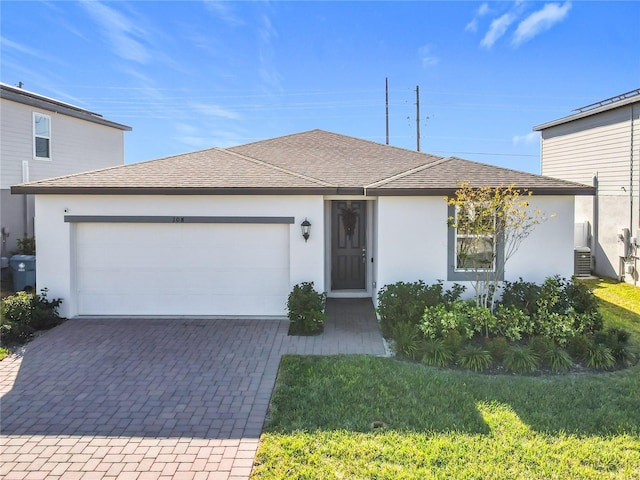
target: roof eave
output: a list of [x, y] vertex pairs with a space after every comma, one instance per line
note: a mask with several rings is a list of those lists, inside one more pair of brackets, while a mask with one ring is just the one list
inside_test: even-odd
[[288, 187], [284, 188], [274, 187], [242, 187], [238, 188], [224, 187], [126, 187], [66, 187], [35, 185], [13, 185], [11, 189], [11, 194], [60, 195], [333, 195], [344, 194], [341, 189], [330, 187]]
[[636, 103], [640, 103], [640, 98], [635, 96], [596, 108], [577, 113], [535, 126], [531, 129], [534, 131], [543, 131], [543, 130], [571, 122], [617, 108], [621, 108]]
[[106, 119], [98, 114], [56, 101], [43, 98], [38, 98], [34, 96], [36, 94], [24, 94], [9, 90], [3, 88], [0, 92], [0, 98], [8, 100], [25, 105], [65, 115], [75, 118], [106, 126], [124, 131], [131, 131], [132, 127]]
[[[367, 195], [376, 196], [449, 196], [454, 195], [458, 188], [451, 187], [449, 188], [377, 188], [367, 189]], [[542, 196], [594, 196], [596, 192], [594, 187], [585, 186], [583, 187], [571, 187], [567, 188], [559, 187], [545, 187], [541, 188], [527, 187], [516, 187], [530, 191], [533, 195]]]

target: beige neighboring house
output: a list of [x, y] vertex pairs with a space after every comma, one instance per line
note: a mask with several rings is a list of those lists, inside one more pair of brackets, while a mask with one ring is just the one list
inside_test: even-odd
[[575, 230], [575, 247], [590, 247], [592, 258], [592, 270], [599, 275], [623, 280], [635, 285], [640, 285], [639, 267], [640, 243], [640, 88], [578, 109], [572, 115], [534, 127], [533, 130], [541, 132], [541, 156], [542, 174], [570, 181], [594, 185], [597, 189], [596, 196], [576, 197]]
[[131, 131], [131, 127], [108, 120], [96, 113], [16, 87], [0, 83], [0, 204], [1, 252], [3, 257], [9, 256], [16, 248], [16, 241], [24, 235], [32, 236], [34, 232], [34, 200], [32, 195], [11, 195], [10, 185], [124, 164], [124, 131]]

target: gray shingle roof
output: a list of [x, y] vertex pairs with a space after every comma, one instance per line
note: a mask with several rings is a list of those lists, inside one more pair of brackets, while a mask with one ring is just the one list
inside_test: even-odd
[[451, 157], [445, 158], [399, 148], [319, 130], [313, 130], [224, 149], [210, 149], [144, 162], [28, 183], [12, 187], [12, 193], [63, 194], [308, 194], [440, 195], [453, 192], [462, 181], [469, 181], [473, 186], [514, 184], [538, 194], [593, 194], [593, 187]]

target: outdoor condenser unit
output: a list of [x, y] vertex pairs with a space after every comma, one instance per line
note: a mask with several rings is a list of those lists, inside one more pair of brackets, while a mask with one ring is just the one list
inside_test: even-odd
[[575, 276], [580, 277], [591, 276], [591, 253], [590, 248], [586, 247], [577, 247], [574, 251], [574, 272]]

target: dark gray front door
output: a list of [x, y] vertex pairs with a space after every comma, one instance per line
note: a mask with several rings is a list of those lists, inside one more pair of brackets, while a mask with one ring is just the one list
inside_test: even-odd
[[349, 289], [365, 289], [366, 273], [366, 201], [340, 200], [332, 202], [332, 268], [331, 272], [332, 282], [332, 290]]

